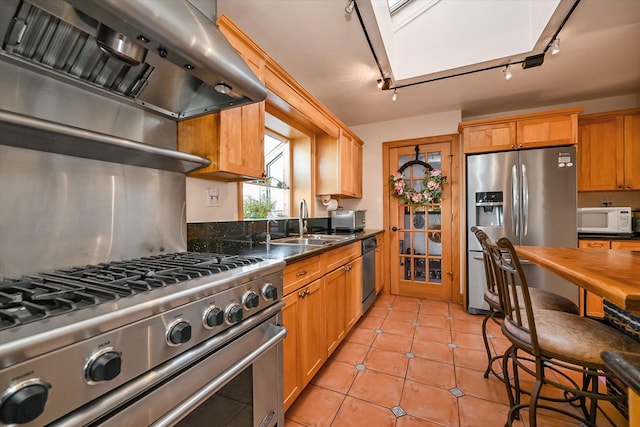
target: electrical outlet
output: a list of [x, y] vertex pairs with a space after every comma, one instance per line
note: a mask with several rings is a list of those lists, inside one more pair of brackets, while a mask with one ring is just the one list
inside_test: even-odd
[[209, 187], [211, 188], [207, 188], [207, 206], [210, 207], [220, 207], [221, 205], [220, 193], [218, 189], [217, 188]]
[[607, 206], [611, 206], [613, 203], [612, 199], [609, 197], [605, 197], [607, 198], [601, 198], [601, 205], [607, 207]]

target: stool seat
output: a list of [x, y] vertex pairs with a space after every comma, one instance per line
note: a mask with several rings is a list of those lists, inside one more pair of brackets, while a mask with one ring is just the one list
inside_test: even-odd
[[[610, 350], [640, 353], [640, 343], [610, 326], [591, 319], [564, 312], [548, 310], [535, 310], [535, 326], [541, 352], [551, 357], [559, 357], [580, 365], [587, 365], [593, 369], [605, 370], [606, 366], [600, 355], [602, 351]], [[521, 346], [532, 346], [530, 333], [513, 324], [509, 319], [504, 319], [502, 326], [503, 330], [508, 337], [518, 341]], [[528, 329], [528, 322], [523, 312], [523, 327]]]
[[[529, 291], [532, 304], [535, 310], [555, 310], [575, 314], [579, 314], [579, 309], [577, 305], [567, 298], [549, 291], [535, 288], [529, 288]], [[484, 297], [485, 301], [495, 310], [499, 312], [502, 310], [499, 295], [491, 290], [486, 290]], [[522, 301], [521, 290], [519, 290], [519, 300]]]

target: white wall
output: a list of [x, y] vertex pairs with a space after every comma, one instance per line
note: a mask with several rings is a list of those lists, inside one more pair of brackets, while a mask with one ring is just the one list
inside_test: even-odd
[[461, 118], [461, 111], [450, 111], [441, 113], [418, 116], [396, 120], [356, 126], [351, 128], [365, 143], [363, 149], [363, 196], [362, 200], [342, 199], [340, 205], [349, 209], [362, 209], [367, 211], [366, 216], [367, 228], [381, 229], [383, 225], [383, 212], [382, 208], [383, 198], [383, 184], [387, 177], [383, 173], [382, 146], [384, 142], [457, 133], [457, 128]]
[[[204, 179], [186, 178], [186, 219], [187, 223], [202, 222], [229, 221], [233, 221], [238, 219], [237, 210], [237, 183], [229, 183]], [[207, 202], [208, 188], [216, 188], [219, 190], [221, 205], [220, 207], [211, 207], [207, 206]]]

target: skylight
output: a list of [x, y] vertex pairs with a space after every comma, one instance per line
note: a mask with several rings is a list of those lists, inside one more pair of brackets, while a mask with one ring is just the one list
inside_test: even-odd
[[412, 1], [413, 0], [387, 0], [389, 8], [389, 11], [391, 15], [395, 14], [398, 10], [404, 6]]
[[561, 0], [521, 0], [515, 1], [493, 0], [388, 0], [384, 2], [370, 0], [391, 68], [394, 82], [428, 75], [532, 52]]

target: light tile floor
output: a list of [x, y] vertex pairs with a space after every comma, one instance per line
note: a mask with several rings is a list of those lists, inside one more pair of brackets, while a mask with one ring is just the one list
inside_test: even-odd
[[[463, 427], [502, 427], [506, 420], [508, 402], [504, 384], [492, 375], [487, 380], [482, 375], [486, 366], [486, 355], [481, 334], [482, 316], [466, 314], [459, 304], [382, 294], [354, 328], [286, 414], [285, 427], [435, 427], [440, 426]], [[538, 418], [538, 427], [580, 426], [577, 421], [551, 412]], [[503, 353], [509, 342], [502, 336], [499, 326], [490, 322], [488, 328], [494, 350]], [[610, 408], [606, 412], [611, 414], [618, 427], [629, 425], [614, 409]], [[528, 427], [528, 419], [513, 424], [518, 427]], [[613, 425], [600, 416], [599, 421], [603, 427]]]

